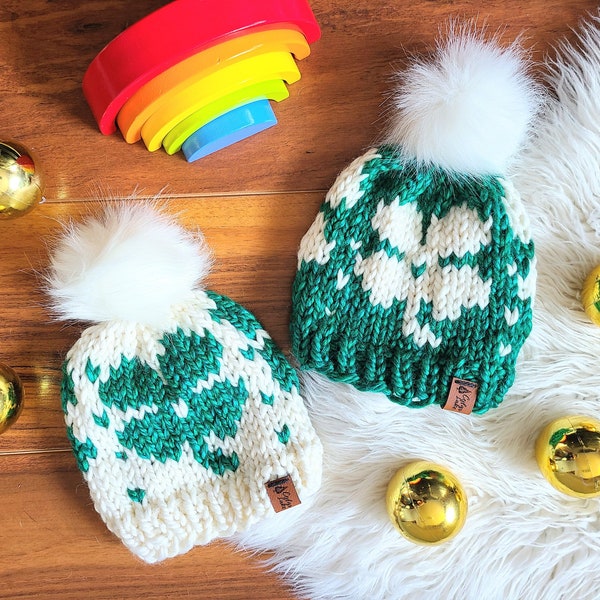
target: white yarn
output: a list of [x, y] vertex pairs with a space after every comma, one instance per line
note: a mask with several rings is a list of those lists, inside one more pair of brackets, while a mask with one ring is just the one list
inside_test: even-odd
[[[534, 458], [534, 440], [543, 426], [553, 418], [580, 413], [600, 417], [599, 328], [591, 324], [581, 309], [579, 293], [584, 277], [600, 260], [600, 223], [598, 205], [600, 194], [600, 45], [599, 18], [595, 18], [580, 32], [581, 51], [563, 45], [563, 57], [554, 64], [550, 82], [557, 92], [557, 101], [550, 102], [521, 161], [515, 167], [515, 182], [528, 208], [538, 259], [538, 281], [533, 331], [521, 354], [515, 383], [500, 408], [478, 417], [466, 417], [432, 407], [415, 411], [394, 405], [382, 396], [356, 392], [349, 386], [306, 375], [304, 395], [310, 401], [312, 418], [324, 445], [323, 488], [309, 508], [255, 529], [239, 539], [241, 546], [276, 550], [271, 562], [307, 599], [406, 600], [417, 597], [435, 600], [554, 600], [560, 598], [597, 599], [600, 582], [597, 560], [600, 550], [600, 500], [581, 500], [559, 493], [542, 477]], [[451, 468], [464, 485], [470, 501], [466, 527], [451, 541], [434, 548], [414, 545], [397, 535], [385, 513], [384, 493], [388, 482], [397, 467], [415, 459], [428, 459]]]
[[[135, 323], [107, 322], [89, 327], [68, 353], [66, 370], [78, 402], [65, 401], [65, 421], [76, 443], [82, 446], [93, 445], [94, 455], [84, 473], [94, 505], [106, 525], [135, 554], [146, 562], [153, 563], [186, 552], [196, 545], [243, 530], [265, 516], [275, 514], [265, 487], [267, 482], [289, 475], [302, 503], [320, 487], [322, 451], [296, 385], [284, 390], [272, 367], [262, 354], [272, 352], [270, 337], [264, 330], [257, 330], [253, 339], [221, 315], [219, 323], [210, 316], [218, 304], [200, 290], [187, 302], [172, 312], [163, 330]], [[200, 394], [224, 382], [248, 391], [235, 435], [219, 437], [215, 432], [197, 434], [201, 442], [205, 440], [210, 451], [221, 450], [227, 457], [235, 453], [239, 460], [239, 468], [219, 476], [199, 462], [188, 440], [182, 444], [180, 458], [163, 461], [139, 454], [138, 449], [123, 445], [119, 437], [131, 421], [140, 422], [146, 417], [168, 410], [156, 389], [148, 390], [141, 387], [145, 379], [123, 382], [122, 393], [132, 393], [125, 411], [118, 399], [109, 406], [101, 396], [99, 383], [115, 377], [114, 370], [125, 361], [135, 361], [165, 378], [157, 357], [165, 355], [165, 340], [179, 329], [195, 332], [202, 337], [211, 335], [222, 348], [222, 355], [214, 357], [218, 370], [205, 378], [187, 382]], [[189, 410], [212, 410], [180, 397], [174, 409], [179, 419], [186, 419]], [[229, 397], [215, 399], [214, 413], [231, 410]], [[213, 356], [178, 356], [183, 366], [187, 361], [210, 361]], [[290, 428], [290, 439], [282, 444], [275, 433], [284, 427]], [[133, 502], [128, 490], [143, 490], [143, 501]], [[157, 440], [141, 439], [145, 448], [151, 448]], [[183, 370], [176, 373], [183, 380], [190, 375]], [[274, 397], [270, 405], [263, 402], [263, 397]], [[177, 445], [181, 442], [175, 434], [170, 443]], [[89, 377], [90, 364], [98, 371]]]
[[441, 41], [431, 62], [416, 61], [403, 73], [399, 74], [399, 80], [393, 103], [393, 119], [385, 141], [402, 147], [403, 154], [427, 165], [436, 165], [448, 170], [470, 175], [503, 174], [523, 143], [540, 101], [540, 90], [526, 73], [527, 63], [522, 49], [516, 42], [503, 49], [496, 38], [487, 41], [473, 29], [451, 27], [446, 40]]
[[55, 311], [61, 318], [88, 321], [124, 320], [159, 325], [166, 317], [171, 306], [186, 300], [197, 287], [199, 281], [207, 275], [211, 265], [210, 255], [199, 234], [194, 236], [170, 218], [158, 212], [151, 205], [130, 200], [125, 204], [109, 205], [101, 217], [91, 217], [84, 224], [69, 225], [53, 251], [48, 279], [48, 289]]
[[[181, 554], [196, 545], [238, 532], [276, 510], [265, 485], [288, 476], [302, 502], [320, 486], [322, 449], [311, 424], [293, 372], [275, 348], [266, 331], [245, 310], [228, 299], [194, 288], [209, 268], [209, 256], [201, 238], [192, 235], [149, 204], [108, 207], [103, 216], [71, 227], [60, 239], [52, 257], [48, 286], [58, 313], [64, 318], [104, 321], [87, 328], [69, 352], [65, 363], [62, 400], [68, 435], [96, 509], [107, 525], [133, 553], [149, 563]], [[289, 502], [289, 497], [275, 491], [275, 502]]]

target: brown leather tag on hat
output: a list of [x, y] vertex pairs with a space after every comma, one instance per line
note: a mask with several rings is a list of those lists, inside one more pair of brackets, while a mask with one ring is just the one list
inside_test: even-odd
[[443, 407], [444, 409], [464, 414], [471, 414], [477, 398], [478, 384], [467, 380], [460, 379], [453, 377], [449, 394], [446, 403]]
[[265, 485], [269, 498], [276, 513], [277, 513], [300, 504], [301, 503], [292, 479], [290, 475], [287, 475], [278, 479], [267, 482]]

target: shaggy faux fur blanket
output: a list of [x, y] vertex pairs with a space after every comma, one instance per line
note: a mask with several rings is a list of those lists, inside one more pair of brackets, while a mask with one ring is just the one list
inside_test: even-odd
[[[331, 383], [311, 373], [304, 378], [304, 394], [325, 450], [323, 485], [315, 500], [259, 526], [237, 540], [241, 547], [274, 550], [272, 565], [293, 585], [300, 596], [317, 600], [351, 598], [368, 600], [417, 598], [482, 600], [593, 599], [600, 598], [600, 498], [581, 500], [557, 492], [543, 477], [534, 458], [534, 442], [541, 428], [553, 418], [579, 414], [600, 417], [600, 329], [592, 324], [581, 309], [580, 292], [585, 275], [600, 262], [600, 19], [592, 18], [581, 28], [576, 45], [561, 45], [558, 59], [547, 62], [548, 84], [554, 91], [535, 129], [535, 135], [512, 175], [531, 219], [538, 260], [538, 281], [533, 332], [521, 353], [516, 382], [500, 407], [482, 416], [467, 417], [434, 408], [413, 410], [395, 405], [382, 396], [359, 393], [347, 385]], [[431, 548], [406, 542], [393, 528], [385, 511], [385, 492], [389, 479], [399, 466], [416, 459], [430, 460], [448, 466], [461, 480], [469, 499], [468, 518], [463, 530], [452, 541]]]

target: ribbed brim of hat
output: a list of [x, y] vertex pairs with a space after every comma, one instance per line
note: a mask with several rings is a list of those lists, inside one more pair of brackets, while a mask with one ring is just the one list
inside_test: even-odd
[[470, 381], [478, 385], [477, 399], [472, 412], [482, 413], [499, 405], [514, 381], [517, 350], [499, 359], [497, 346], [487, 340], [499, 340], [501, 336], [494, 332], [485, 321], [467, 323], [464, 338], [457, 336], [450, 343], [434, 348], [427, 342], [420, 348], [413, 339], [402, 336], [402, 320], [383, 319], [376, 306], [371, 315], [365, 315], [363, 306], [357, 310], [350, 302], [337, 312], [340, 318], [324, 316], [318, 320], [311, 318], [312, 310], [303, 314], [304, 302], [298, 301], [294, 306], [292, 334], [293, 352], [302, 368], [315, 370], [335, 381], [349, 383], [362, 391], [383, 393], [392, 401], [404, 406], [416, 408], [434, 404], [444, 406], [447, 402], [453, 378]]
[[[187, 462], [183, 456], [180, 462], [186, 464], [185, 482], [178, 487], [164, 490], [164, 495], [150, 486], [147, 494], [139, 503], [117, 494], [111, 494], [104, 481], [93, 472], [86, 478], [95, 507], [108, 527], [130, 551], [146, 562], [155, 563], [184, 553], [197, 546], [244, 531], [265, 517], [276, 514], [264, 484], [289, 474], [300, 497], [305, 498], [314, 493], [320, 484], [321, 448], [314, 444], [303, 448], [302, 453], [292, 450], [284, 456], [261, 456], [249, 469], [247, 464], [235, 473], [229, 473], [222, 477], [209, 476], [193, 458]], [[167, 464], [171, 476], [177, 478], [177, 464]], [[156, 473], [155, 482], [161, 482], [161, 473]]]

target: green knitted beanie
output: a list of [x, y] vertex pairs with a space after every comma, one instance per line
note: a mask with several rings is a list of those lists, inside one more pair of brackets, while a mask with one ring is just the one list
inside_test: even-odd
[[360, 390], [382, 392], [393, 401], [413, 408], [436, 404], [455, 411], [482, 413], [499, 404], [514, 380], [517, 356], [531, 329], [535, 271], [534, 250], [527, 219], [518, 192], [503, 174], [526, 133], [537, 103], [537, 89], [523, 73], [523, 61], [516, 45], [505, 50], [476, 36], [463, 34], [440, 47], [432, 63], [417, 63], [406, 71], [397, 94], [395, 120], [385, 143], [365, 153], [340, 174], [300, 246], [297, 273], [294, 284], [291, 329], [293, 351], [302, 368], [316, 370], [335, 380], [351, 383]]
[[87, 328], [69, 352], [64, 365], [62, 403], [70, 442], [95, 506], [105, 523], [131, 551], [149, 563], [185, 552], [194, 546], [241, 531], [259, 520], [302, 502], [320, 486], [322, 449], [301, 398], [296, 373], [255, 318], [237, 303], [216, 293], [198, 288], [198, 281], [208, 270], [207, 256], [198, 239], [150, 207], [133, 205], [107, 211], [102, 217], [72, 227], [59, 242], [53, 254], [49, 290], [61, 317], [99, 322]]

